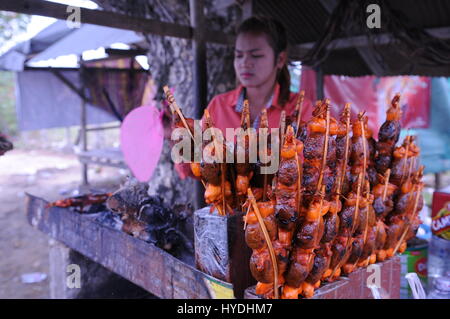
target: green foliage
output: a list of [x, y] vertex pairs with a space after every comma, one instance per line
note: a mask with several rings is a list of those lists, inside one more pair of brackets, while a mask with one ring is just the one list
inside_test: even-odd
[[17, 122], [15, 110], [15, 83], [14, 72], [0, 71], [0, 131], [9, 135], [13, 135], [17, 134]]
[[12, 12], [0, 11], [0, 46], [4, 44], [5, 42], [9, 40], [14, 36], [21, 32], [26, 31], [27, 26], [30, 21], [31, 16]]
[[[15, 76], [13, 72], [0, 71], [0, 131], [10, 135], [17, 135], [17, 123], [15, 111]], [[0, 47], [10, 40], [16, 35], [26, 31], [27, 26], [31, 19], [31, 16], [12, 12], [0, 11]]]

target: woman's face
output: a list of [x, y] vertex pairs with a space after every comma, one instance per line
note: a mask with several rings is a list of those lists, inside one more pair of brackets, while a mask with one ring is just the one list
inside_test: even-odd
[[261, 34], [246, 33], [242, 33], [237, 36], [235, 51], [234, 64], [235, 72], [242, 85], [246, 87], [258, 87], [267, 83], [275, 83], [277, 72], [277, 70], [283, 66], [287, 57], [284, 52], [280, 53], [275, 62], [274, 52], [269, 44], [265, 35]]

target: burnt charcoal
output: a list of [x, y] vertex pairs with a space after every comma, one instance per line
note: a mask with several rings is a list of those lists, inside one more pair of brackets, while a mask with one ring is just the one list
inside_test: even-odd
[[149, 187], [147, 183], [141, 183], [133, 178], [129, 178], [122, 187], [111, 195], [108, 199], [106, 203], [108, 209], [117, 214], [121, 215], [136, 215], [138, 212], [142, 202], [148, 198], [148, 187]]
[[7, 152], [13, 149], [13, 144], [9, 141], [4, 136], [0, 134], [0, 156]]
[[115, 229], [119, 230], [122, 228], [122, 224], [123, 224], [119, 217], [111, 212], [106, 210], [107, 211], [104, 211], [100, 212], [99, 216], [96, 217], [95, 221], [105, 226]]
[[99, 203], [101, 204], [94, 204], [90, 205], [88, 210], [85, 209], [84, 212], [84, 214], [93, 214], [105, 211], [107, 211], [107, 208], [105, 204], [103, 203]]
[[128, 181], [122, 188], [117, 191], [108, 199], [107, 204], [108, 209], [114, 214], [120, 217], [123, 222], [122, 231], [141, 239], [154, 244], [158, 247], [165, 250], [177, 258], [186, 258], [191, 260], [194, 252], [193, 245], [194, 240], [193, 219], [193, 208], [189, 205], [178, 205], [168, 206], [160, 196], [150, 196], [147, 194], [148, 188], [148, 184], [144, 183], [140, 183], [133, 179]]
[[139, 212], [137, 218], [146, 224], [146, 230], [149, 234], [149, 241], [153, 243], [157, 246], [167, 251], [177, 257], [183, 250], [187, 250], [193, 254], [193, 230], [190, 230], [192, 223], [188, 223], [192, 216], [192, 208], [189, 206], [182, 206], [178, 205], [170, 208], [166, 205], [161, 197], [157, 196], [150, 196], [144, 203]]

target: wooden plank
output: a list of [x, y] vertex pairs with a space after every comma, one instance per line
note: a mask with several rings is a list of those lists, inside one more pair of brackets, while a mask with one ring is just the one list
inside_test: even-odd
[[47, 202], [37, 197], [27, 194], [27, 217], [30, 224], [34, 227], [108, 269], [161, 298], [200, 298], [205, 299], [210, 298], [215, 294], [209, 282], [214, 282], [229, 289], [231, 285], [213, 278], [182, 262], [154, 245], [135, 238], [122, 232], [105, 226], [95, 221], [94, 215], [81, 215], [67, 209], [55, 207], [47, 208]]
[[[360, 36], [354, 36], [345, 38], [341, 38], [331, 41], [327, 47], [328, 50], [343, 49], [362, 47], [367, 47], [369, 43], [368, 37], [362, 35]], [[291, 48], [290, 53], [291, 57], [296, 57], [300, 56], [306, 52], [314, 46], [316, 42], [309, 42], [295, 45]], [[424, 30], [431, 35], [440, 39], [450, 39], [450, 27], [443, 27], [441, 28], [429, 28]], [[393, 39], [392, 35], [385, 33], [384, 34], [374, 35], [374, 43], [377, 45], [386, 45], [390, 43]]]
[[65, 85], [73, 92], [79, 96], [83, 102], [89, 103], [89, 101], [82, 90], [78, 89], [73, 83], [57, 70], [50, 69], [53, 74]]
[[[190, 26], [186, 26], [150, 19], [140, 18], [129, 15], [105, 11], [80, 8], [80, 22], [85, 23], [110, 27], [115, 28], [165, 36], [190, 39], [193, 37], [193, 30]], [[33, 15], [37, 15], [51, 17], [62, 20], [66, 20], [71, 13], [67, 12], [67, 5], [59, 4], [46, 1], [30, 0], [1, 0], [0, 5], [0, 11], [9, 11]], [[234, 37], [219, 31], [206, 30], [206, 38], [208, 42], [219, 43], [229, 45], [234, 43]]]

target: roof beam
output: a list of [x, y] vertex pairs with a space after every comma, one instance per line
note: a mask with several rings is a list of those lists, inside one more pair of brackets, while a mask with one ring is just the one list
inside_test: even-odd
[[[369, 47], [369, 41], [366, 36], [360, 35], [362, 36], [354, 36], [346, 38], [341, 38], [331, 41], [327, 48], [328, 49], [343, 49], [363, 47]], [[431, 28], [425, 29], [426, 32], [433, 36], [437, 38], [444, 39], [450, 39], [450, 27], [442, 27], [440, 28]], [[374, 35], [373, 37], [376, 45], [385, 45], [390, 43], [394, 39], [392, 35], [385, 33], [386, 34]], [[296, 45], [292, 48], [293, 53], [303, 53], [312, 48], [315, 44], [315, 42], [305, 43]]]
[[[123, 14], [91, 9], [80, 8], [80, 22], [83, 23], [98, 25], [138, 32], [181, 38], [192, 39], [194, 31], [192, 27], [150, 19], [136, 17]], [[33, 15], [37, 15], [51, 17], [62, 20], [66, 20], [71, 13], [67, 12], [67, 5], [45, 1], [31, 0], [2, 0], [0, 3], [0, 11], [9, 11]], [[205, 32], [205, 38], [207, 42], [219, 43], [229, 45], [234, 43], [234, 36], [226, 34], [220, 31], [207, 30]]]

